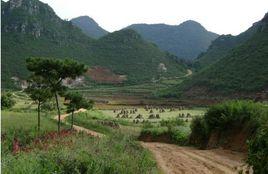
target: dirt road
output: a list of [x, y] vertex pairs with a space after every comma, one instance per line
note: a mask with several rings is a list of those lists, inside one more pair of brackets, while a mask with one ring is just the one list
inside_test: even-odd
[[158, 165], [162, 171], [166, 174], [229, 174], [238, 173], [238, 172], [244, 164], [243, 160], [245, 157], [245, 155], [240, 153], [224, 150], [219, 149], [209, 150], [198, 150], [194, 148], [188, 147], [181, 147], [176, 145], [161, 143], [147, 143], [141, 142], [142, 146], [150, 150], [154, 155]]
[[[102, 137], [105, 135], [100, 133], [99, 133], [83, 127], [75, 125], [73, 125], [74, 130], [76, 130], [78, 132], [84, 132], [89, 135], [96, 137]], [[68, 112], [67, 114], [65, 114], [61, 115], [60, 120], [63, 121], [64, 121], [66, 117], [70, 115]], [[75, 113], [84, 112], [88, 110], [82, 108], [74, 112]], [[57, 120], [58, 120], [58, 115], [54, 116], [54, 119]]]

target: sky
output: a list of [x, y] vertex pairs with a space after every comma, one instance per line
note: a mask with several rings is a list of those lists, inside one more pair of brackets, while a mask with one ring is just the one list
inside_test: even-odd
[[219, 34], [231, 34], [236, 35], [244, 31], [248, 28], [255, 22], [260, 20], [268, 10], [268, 0], [40, 0], [43, 2], [49, 4], [62, 19], [67, 19], [69, 20], [75, 17], [86, 15], [91, 17], [102, 27], [110, 32], [121, 29], [129, 25], [136, 23], [146, 23], [150, 24], [157, 23], [163, 23], [171, 25], [177, 25], [187, 20], [194, 20], [202, 24], [207, 30], [215, 32]]

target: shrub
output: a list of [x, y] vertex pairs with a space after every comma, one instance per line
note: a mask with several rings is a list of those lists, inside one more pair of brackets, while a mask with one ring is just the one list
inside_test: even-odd
[[201, 147], [204, 147], [207, 141], [208, 137], [208, 129], [206, 124], [203, 118], [201, 117], [194, 117], [192, 121], [190, 126], [191, 130], [191, 134], [189, 140], [191, 144]]
[[4, 109], [8, 109], [12, 108], [15, 104], [16, 103], [14, 99], [13, 100], [12, 95], [11, 93], [7, 93], [2, 95], [1, 96], [1, 107], [2, 111]]
[[203, 118], [198, 117], [193, 120], [191, 124], [191, 130], [190, 143], [196, 145], [201, 146], [206, 146], [208, 140], [211, 134], [216, 131], [221, 135], [225, 135], [226, 137], [226, 132], [231, 131], [237, 129], [242, 129], [246, 127], [251, 134], [248, 134], [248, 163], [253, 166], [254, 173], [267, 173], [268, 171], [268, 110], [265, 106], [259, 103], [255, 103], [251, 101], [228, 101], [223, 103], [215, 105], [209, 108], [209, 109]]
[[173, 129], [172, 127], [170, 131], [171, 137], [171, 139], [173, 143], [181, 145], [185, 145], [188, 141], [189, 133], [189, 131], [184, 128], [186, 127], [173, 127]]
[[258, 125], [258, 118], [260, 118], [263, 114], [263, 107], [261, 104], [255, 103], [251, 101], [228, 101], [221, 104], [218, 104], [211, 107], [207, 112], [204, 117], [206, 123], [208, 127], [208, 131], [211, 131], [216, 129], [222, 131], [231, 128], [237, 127], [247, 122], [250, 124], [251, 128], [256, 129]]
[[[247, 162], [252, 166], [253, 166], [254, 173], [261, 174], [268, 173], [268, 119], [263, 119], [263, 124], [258, 130], [255, 137], [249, 141], [248, 145], [249, 147], [248, 158]], [[268, 110], [266, 113], [267, 113], [268, 116]]]

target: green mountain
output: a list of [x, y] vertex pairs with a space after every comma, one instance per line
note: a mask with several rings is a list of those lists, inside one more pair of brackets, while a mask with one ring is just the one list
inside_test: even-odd
[[239, 97], [246, 97], [255, 98], [257, 93], [262, 95], [266, 94], [266, 98], [268, 98], [267, 94], [268, 88], [268, 12], [263, 19], [259, 22], [254, 35], [242, 44], [229, 51], [228, 54], [215, 63], [203, 69], [184, 82], [172, 92], [169, 93], [169, 95], [180, 95], [184, 97], [192, 97], [196, 98], [200, 97], [202, 98], [207, 96], [210, 97], [214, 96]]
[[96, 39], [101, 37], [109, 33], [101, 27], [91, 18], [87, 16], [81, 16], [76, 18], [75, 18], [71, 20], [72, 24], [76, 26], [81, 29], [84, 33], [90, 37], [94, 38]]
[[[145, 41], [133, 30], [123, 30], [109, 34], [98, 40], [93, 39], [87, 36], [78, 28], [74, 26], [71, 22], [60, 19], [48, 5], [36, 0], [11, 0], [7, 2], [1, 2], [1, 13], [2, 21], [1, 25], [2, 33], [2, 57], [1, 61], [2, 71], [2, 88], [14, 87], [14, 82], [10, 79], [13, 77], [23, 79], [27, 77], [28, 73], [25, 66], [25, 59], [29, 57], [45, 57], [68, 58], [72, 58], [85, 64], [91, 67], [96, 66], [107, 68], [115, 74], [122, 75], [126, 78], [125, 83], [136, 83], [149, 81], [154, 78], [159, 77], [159, 75], [166, 76], [180, 76], [187, 72], [185, 66], [177, 61], [176, 57], [161, 51], [154, 45]], [[159, 66], [164, 64], [165, 68], [165, 72], [159, 72]]]
[[256, 33], [260, 24], [261, 23], [257, 22], [253, 24], [254, 25], [244, 32], [236, 36], [228, 35], [222, 35], [213, 41], [207, 50], [199, 55], [196, 60], [195, 60], [193, 65], [195, 69], [199, 70], [209, 65], [214, 63], [219, 60], [227, 54], [232, 49], [244, 43]]
[[188, 60], [192, 60], [196, 58], [200, 53], [206, 51], [212, 41], [218, 37], [218, 35], [214, 33], [208, 31], [200, 24], [194, 21], [189, 20], [189, 21], [184, 22], [179, 25], [153, 24], [134, 24], [126, 28], [133, 29], [143, 36], [143, 38], [156, 44], [162, 49], [176, 55], [178, 57], [183, 58]]

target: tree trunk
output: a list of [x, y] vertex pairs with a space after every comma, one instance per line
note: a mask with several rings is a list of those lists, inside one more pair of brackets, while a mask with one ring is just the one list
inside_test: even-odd
[[60, 134], [60, 124], [61, 122], [60, 117], [61, 117], [59, 105], [57, 91], [55, 94], [56, 103], [58, 114], [58, 134]]
[[72, 118], [71, 129], [73, 129], [74, 121], [74, 110], [72, 110]]
[[40, 102], [38, 102], [38, 133], [40, 133]]

